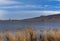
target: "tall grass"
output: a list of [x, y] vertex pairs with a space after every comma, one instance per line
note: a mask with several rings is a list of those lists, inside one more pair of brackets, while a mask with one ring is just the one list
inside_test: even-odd
[[[8, 29], [6, 30], [4, 34], [7, 41], [36, 41], [37, 40], [36, 36], [36, 32], [32, 27], [28, 27], [20, 30], [16, 30], [16, 32], [14, 33], [12, 32]], [[0, 35], [0, 41], [3, 41], [3, 36], [1, 32]]]
[[0, 41], [3, 41], [3, 36], [1, 32], [0, 33]]
[[37, 40], [36, 36], [37, 38], [36, 33], [36, 32], [31, 26], [27, 28], [26, 27], [26, 32], [29, 37], [30, 35], [30, 40], [32, 41], [36, 41]]
[[56, 29], [52, 30], [48, 30], [42, 31], [40, 33], [40, 41], [60, 41], [60, 30]]
[[16, 36], [16, 41], [21, 41], [25, 40], [24, 35], [26, 34], [21, 31], [16, 31], [15, 38]]
[[13, 33], [8, 30], [7, 31], [6, 29], [5, 34], [7, 41], [15, 41], [15, 37]]
[[18, 41], [36, 41], [36, 32], [32, 27], [28, 27], [21, 30], [19, 30], [16, 32], [16, 36], [17, 38], [16, 37], [17, 40]]
[[[25, 27], [27, 28], [23, 28], [19, 30], [16, 30], [15, 33], [14, 33], [7, 29], [5, 32], [5, 36], [7, 41], [37, 41], [37, 35], [35, 29], [34, 29], [31, 27]], [[40, 41], [60, 41], [60, 30], [56, 29], [51, 29], [53, 30], [44, 30], [40, 31], [40, 39], [39, 37]], [[3, 41], [2, 33], [0, 33], [0, 41]]]
[[7, 41], [36, 41], [37, 40], [36, 37], [36, 31], [31, 27], [27, 27], [25, 28], [20, 30], [16, 30], [15, 34], [14, 32], [13, 34], [10, 30], [6, 30], [5, 33], [5, 34]]
[[[29, 27], [19, 30], [16, 31], [14, 35], [11, 31], [7, 30], [6, 30], [5, 34], [7, 41], [37, 41], [36, 32], [32, 27]], [[52, 29], [54, 30], [42, 30], [40, 33], [40, 41], [60, 41], [60, 30], [56, 29]]]

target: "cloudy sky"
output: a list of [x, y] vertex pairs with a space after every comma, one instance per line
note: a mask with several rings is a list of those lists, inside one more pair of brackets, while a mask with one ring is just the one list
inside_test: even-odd
[[8, 18], [15, 19], [24, 19], [28, 18], [37, 17], [42, 15], [46, 15], [59, 14], [60, 12], [60, 0], [0, 0], [0, 19], [10, 19]]

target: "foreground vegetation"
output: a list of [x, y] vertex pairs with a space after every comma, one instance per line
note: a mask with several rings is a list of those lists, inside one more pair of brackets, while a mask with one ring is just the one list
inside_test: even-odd
[[[36, 41], [37, 40], [36, 35], [36, 31], [31, 27], [25, 27], [27, 28], [17, 30], [14, 32], [11, 31], [7, 29], [4, 33], [4, 35], [7, 41]], [[3, 36], [1, 32], [0, 34], [0, 41], [4, 41], [3, 38]]]
[[52, 30], [41, 31], [40, 33], [40, 41], [60, 41], [60, 30], [56, 29], [54, 29]]
[[[4, 36], [3, 35], [0, 31], [0, 41], [4, 41], [3, 38], [5, 35], [6, 40], [9, 41], [37, 41], [37, 34], [35, 30], [31, 27], [25, 27], [27, 28], [16, 30], [13, 34], [13, 32], [7, 29], [4, 33]], [[60, 41], [60, 30], [56, 29], [52, 29], [54, 30], [41, 30], [40, 32], [40, 36], [39, 41]]]

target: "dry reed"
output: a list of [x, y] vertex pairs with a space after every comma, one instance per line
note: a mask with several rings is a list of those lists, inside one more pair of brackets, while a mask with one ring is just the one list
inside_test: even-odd
[[0, 41], [3, 41], [3, 36], [1, 32], [0, 33]]
[[[5, 36], [7, 41], [36, 41], [37, 40], [36, 35], [36, 31], [31, 27], [27, 27], [19, 30], [16, 30], [15, 33], [14, 33], [7, 29], [5, 32]], [[0, 41], [2, 41], [2, 34], [0, 32]]]
[[28, 27], [21, 30], [18, 30], [16, 33], [17, 41], [36, 41], [36, 31], [31, 28], [32, 27]]
[[15, 37], [13, 33], [8, 30], [7, 31], [6, 29], [5, 34], [7, 41], [15, 41]]
[[60, 30], [56, 29], [52, 30], [45, 30], [40, 32], [40, 41], [60, 41]]

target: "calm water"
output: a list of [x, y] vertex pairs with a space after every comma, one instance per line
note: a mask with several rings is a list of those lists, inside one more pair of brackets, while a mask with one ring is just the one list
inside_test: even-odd
[[0, 30], [2, 30], [2, 31], [6, 29], [8, 29], [13, 30], [11, 31], [18, 29], [16, 28], [20, 28], [24, 26], [31, 26], [37, 30], [43, 29], [47, 29], [56, 28], [60, 28], [60, 22], [0, 22]]
[[[37, 38], [41, 29], [51, 29], [56, 28], [60, 29], [60, 22], [0, 22], [0, 31], [5, 31], [3, 30], [10, 29], [12, 31], [13, 31], [22, 27], [27, 26], [32, 26], [35, 30], [36, 28], [37, 34]], [[6, 41], [6, 40], [5, 39], [5, 41]]]

